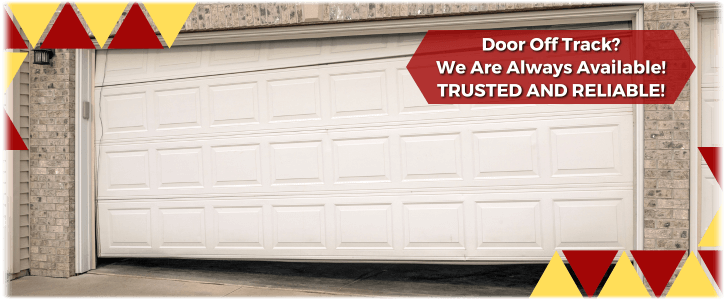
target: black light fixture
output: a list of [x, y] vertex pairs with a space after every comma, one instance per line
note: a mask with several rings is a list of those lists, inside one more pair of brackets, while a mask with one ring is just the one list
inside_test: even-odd
[[55, 56], [55, 50], [53, 49], [40, 49], [32, 51], [34, 52], [34, 64], [41, 65], [48, 65], [50, 64], [50, 60]]

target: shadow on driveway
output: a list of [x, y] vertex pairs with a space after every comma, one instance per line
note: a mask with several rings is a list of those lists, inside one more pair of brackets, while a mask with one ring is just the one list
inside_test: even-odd
[[[415, 264], [350, 263], [318, 263], [212, 260], [199, 260], [144, 258], [130, 258], [126, 259], [99, 259], [98, 268], [90, 273], [145, 277], [262, 287], [277, 288], [376, 296], [529, 296], [546, 268], [546, 264], [473, 265]], [[577, 283], [576, 276], [570, 271]]]

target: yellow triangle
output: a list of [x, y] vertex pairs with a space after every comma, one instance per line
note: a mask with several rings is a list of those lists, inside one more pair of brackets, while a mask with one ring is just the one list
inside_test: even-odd
[[710, 281], [697, 259], [695, 253], [691, 252], [680, 272], [675, 280], [666, 297], [716, 297], [717, 294]]
[[151, 17], [154, 23], [164, 39], [168, 47], [171, 47], [178, 34], [191, 12], [195, 5], [195, 3], [144, 3], [144, 6]]
[[598, 297], [651, 297], [630, 261], [624, 250], [617, 263], [600, 293]]
[[54, 2], [52, 3], [10, 3], [9, 7], [29, 41], [32, 47], [35, 48], [35, 47], [54, 14], [58, 8], [60, 3], [58, 2]]
[[532, 293], [530, 297], [582, 297], [582, 295], [557, 252], [556, 251]]
[[81, 13], [87, 25], [88, 25], [99, 44], [100, 48], [103, 48], [108, 38], [121, 16], [127, 5], [127, 3], [93, 3], [77, 2], [76, 5]]
[[12, 81], [19, 69], [28, 53], [29, 52], [6, 52], [6, 86], [5, 90], [7, 91]]
[[711, 223], [707, 229], [701, 241], [698, 245], [700, 247], [716, 247], [720, 246], [720, 208], [715, 215]]

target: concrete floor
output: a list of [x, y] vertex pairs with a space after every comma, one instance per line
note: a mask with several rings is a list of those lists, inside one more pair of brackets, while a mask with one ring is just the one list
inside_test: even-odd
[[339, 296], [529, 296], [534, 288], [545, 268], [546, 264], [512, 265], [488, 265], [380, 264], [266, 262], [248, 261], [188, 260], [166, 259], [106, 259], [99, 261], [98, 268], [85, 274], [66, 279], [27, 276], [11, 281], [9, 285], [9, 294], [13, 296], [276, 296], [302, 297]]

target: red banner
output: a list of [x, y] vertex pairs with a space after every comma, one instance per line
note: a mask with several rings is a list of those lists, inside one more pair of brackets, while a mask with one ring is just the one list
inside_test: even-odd
[[676, 100], [696, 67], [674, 31], [586, 30], [453, 30], [449, 31], [429, 31], [406, 67], [429, 104], [673, 104]]

